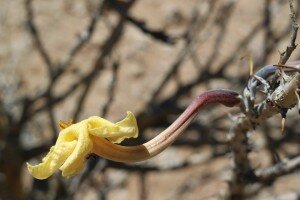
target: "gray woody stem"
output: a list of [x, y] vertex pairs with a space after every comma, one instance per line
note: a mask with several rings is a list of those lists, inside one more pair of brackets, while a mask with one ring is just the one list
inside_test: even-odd
[[[248, 144], [247, 133], [255, 126], [263, 122], [267, 119], [279, 113], [283, 109], [289, 109], [293, 107], [297, 104], [297, 97], [295, 93], [296, 89], [300, 87], [300, 76], [299, 72], [294, 72], [288, 79], [283, 81], [274, 91], [269, 91], [269, 92], [265, 100], [261, 103], [257, 105], [253, 105], [250, 97], [251, 95], [248, 87], [244, 91], [244, 102], [246, 103], [242, 109], [246, 113], [239, 116], [231, 129], [230, 136], [231, 147], [232, 149], [234, 166], [232, 179], [230, 183], [230, 199], [242, 199], [244, 195], [244, 190], [248, 182], [258, 177], [255, 176], [268, 173], [261, 170], [255, 174], [253, 169], [251, 169], [249, 161], [247, 157], [248, 155]], [[285, 52], [281, 53], [279, 64], [285, 64], [296, 47], [295, 41], [297, 36], [298, 26], [296, 23], [296, 19], [292, 0], [289, 0], [290, 6], [292, 30], [290, 43]], [[276, 84], [278, 80], [283, 78], [275, 75], [275, 78], [271, 84]], [[275, 172], [286, 169], [283, 167], [275, 167]]]

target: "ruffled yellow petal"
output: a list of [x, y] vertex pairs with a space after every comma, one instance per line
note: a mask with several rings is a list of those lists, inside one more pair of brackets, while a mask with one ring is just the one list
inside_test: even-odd
[[45, 179], [52, 175], [65, 161], [68, 157], [73, 151], [76, 145], [77, 141], [70, 141], [72, 142], [61, 143], [58, 145], [51, 147], [50, 151], [44, 159], [43, 157], [42, 163], [37, 165], [33, 166], [28, 163], [27, 164], [28, 169], [31, 175], [36, 178], [39, 179]]
[[71, 122], [60, 122], [61, 130], [55, 146], [52, 147], [46, 157], [42, 161], [42, 163], [35, 166], [33, 166], [27, 163], [28, 170], [32, 176], [38, 179], [45, 179], [52, 175], [57, 169], [61, 170], [63, 176], [68, 177], [72, 176], [81, 171], [84, 166], [87, 155], [92, 152], [93, 144], [90, 135], [91, 134], [98, 137], [106, 138], [114, 143], [119, 143], [127, 138], [138, 136], [138, 129], [135, 117], [131, 112], [127, 112], [127, 115], [125, 119], [115, 124], [100, 117], [92, 117], [75, 124], [71, 124]]
[[133, 114], [133, 113], [128, 111], [127, 114], [126, 118], [119, 122], [115, 123], [115, 124], [102, 118], [98, 117], [92, 117], [88, 119], [87, 118], [88, 124], [89, 133], [98, 137], [102, 137], [106, 138], [111, 142], [115, 143], [119, 143], [123, 141], [124, 139], [129, 138], [134, 138], [138, 137], [138, 128], [136, 120]]
[[87, 121], [85, 120], [79, 123], [75, 124], [74, 124], [67, 128], [62, 131], [66, 131], [66, 136], [69, 133], [76, 135], [78, 137], [77, 140], [78, 141], [76, 146], [74, 150], [70, 156], [69, 156], [65, 162], [60, 168], [61, 172], [62, 170], [62, 175], [66, 177], [69, 177], [76, 174], [77, 173], [83, 168], [85, 161], [85, 157], [91, 152], [92, 146], [92, 142], [89, 136], [89, 133], [87, 127]]
[[62, 176], [69, 177], [79, 172], [83, 167], [85, 162], [85, 158], [87, 154], [89, 154], [92, 148], [92, 142], [89, 137], [89, 134], [87, 128], [87, 121], [82, 121], [82, 122], [75, 124], [69, 126], [62, 130], [60, 133], [55, 146], [50, 149], [50, 151], [41, 164], [34, 166], [28, 165], [29, 172], [33, 175], [32, 176], [38, 179], [44, 179], [50, 176], [59, 168], [62, 172]]

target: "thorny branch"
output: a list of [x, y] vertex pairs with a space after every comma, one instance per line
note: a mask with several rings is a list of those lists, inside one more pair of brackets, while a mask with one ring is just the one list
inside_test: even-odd
[[[230, 199], [239, 199], [243, 198], [247, 183], [255, 180], [256, 178], [253, 170], [250, 166], [248, 159], [248, 138], [247, 133], [258, 125], [276, 114], [281, 114], [285, 118], [287, 110], [295, 106], [298, 101], [294, 92], [300, 87], [300, 75], [298, 71], [288, 76], [284, 77], [285, 81], [278, 84], [277, 78], [273, 78], [270, 85], [276, 85], [276, 89], [272, 89], [263, 82], [259, 83], [252, 76], [249, 80], [248, 86], [244, 91], [242, 110], [244, 110], [245, 114], [238, 117], [237, 122], [233, 125], [231, 133], [231, 146], [233, 154], [234, 168], [234, 172], [233, 177], [230, 183], [231, 190]], [[289, 58], [296, 47], [295, 41], [297, 36], [298, 26], [296, 23], [296, 17], [293, 5], [293, 0], [289, 1], [291, 15], [292, 31], [290, 44], [285, 51], [280, 56], [280, 64], [284, 64]], [[261, 84], [265, 86], [266, 96], [265, 100], [261, 103], [255, 105], [254, 101], [256, 97], [255, 92], [255, 88]], [[267, 66], [256, 73], [259, 77], [266, 79], [277, 71], [274, 66]], [[284, 167], [279, 167], [277, 166], [275, 171], [279, 174], [287, 168]], [[261, 171], [256, 173], [256, 175], [267, 174], [267, 170], [263, 172]], [[284, 76], [283, 71], [279, 76]], [[278, 77], [278, 78], [282, 79], [284, 78]]]

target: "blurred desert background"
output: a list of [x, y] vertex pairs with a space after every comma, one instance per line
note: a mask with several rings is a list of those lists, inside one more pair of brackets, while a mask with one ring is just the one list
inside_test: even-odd
[[[171, 200], [226, 199], [230, 191], [228, 182], [232, 173], [230, 147], [227, 136], [232, 123], [231, 116], [238, 114], [238, 109], [230, 109], [219, 106], [210, 106], [200, 113], [190, 127], [170, 148], [151, 160], [135, 164], [125, 164], [108, 161], [101, 158], [89, 158], [82, 173], [69, 179], [64, 179], [59, 171], [48, 179], [41, 181], [33, 179], [27, 171], [26, 162], [38, 163], [54, 143], [59, 132], [57, 121], [72, 119], [79, 121], [93, 115], [101, 116], [112, 121], [117, 121], [123, 118], [128, 110], [132, 111], [137, 118], [140, 133], [139, 138], [125, 141], [124, 145], [140, 144], [152, 138], [171, 124], [196, 96], [205, 90], [221, 88], [233, 89], [241, 94], [249, 77], [249, 56], [253, 59], [255, 70], [267, 64], [276, 64], [279, 59], [279, 51], [283, 51], [289, 42], [290, 34], [290, 22], [288, 1], [282, 0], [163, 0], [54, 0], [50, 1], [36, 0], [0, 0], [0, 199], [26, 199], [143, 200]], [[280, 127], [281, 117], [277, 116], [267, 121], [250, 134], [251, 150], [248, 155], [253, 169], [268, 167], [282, 160], [299, 156], [300, 150], [300, 127], [298, 110], [295, 109], [288, 113], [285, 135], [281, 135]], [[300, 177], [299, 169], [261, 184], [250, 184], [248, 199], [272, 199], [289, 200], [300, 199]], [[298, 47], [290, 60], [300, 59], [300, 51]], [[298, 18], [300, 8], [299, 1], [294, 2]]]

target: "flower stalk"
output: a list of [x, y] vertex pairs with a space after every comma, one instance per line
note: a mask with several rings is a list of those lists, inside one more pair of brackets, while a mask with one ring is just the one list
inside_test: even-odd
[[137, 162], [141, 161], [146, 160], [160, 153], [173, 143], [183, 132], [193, 120], [200, 110], [200, 109], [209, 104], [216, 103], [220, 103], [228, 107], [232, 107], [239, 104], [240, 100], [237, 93], [229, 90], [212, 90], [203, 93], [197, 97], [183, 113], [178, 117], [176, 121], [171, 124], [168, 128], [151, 140], [141, 145], [128, 147], [114, 144], [108, 141], [103, 138], [95, 137], [93, 139], [94, 142], [93, 153], [110, 160], [120, 162]]

